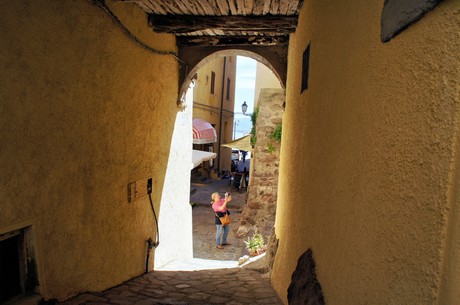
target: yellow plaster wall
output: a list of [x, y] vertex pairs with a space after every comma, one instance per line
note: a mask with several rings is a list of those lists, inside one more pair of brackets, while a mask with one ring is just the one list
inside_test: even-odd
[[257, 107], [260, 94], [261, 90], [265, 88], [269, 88], [282, 89], [280, 81], [270, 68], [262, 63], [258, 62], [256, 64], [256, 74], [254, 94], [254, 108]]
[[[153, 54], [139, 47], [124, 34], [104, 11], [89, 1], [26, 0], [6, 0], [0, 2], [0, 75], [2, 82], [0, 105], [0, 207], [0, 234], [27, 225], [33, 225], [41, 294], [46, 298], [65, 298], [82, 291], [100, 290], [113, 286], [142, 273], [145, 267], [146, 239], [155, 235], [152, 212], [146, 197], [131, 204], [127, 203], [127, 183], [152, 176], [154, 205], [158, 209], [176, 112], [178, 65], [173, 57]], [[176, 51], [174, 36], [154, 34], [148, 27], [145, 14], [135, 4], [105, 1], [126, 26], [142, 40], [154, 48], [165, 51]]]
[[[458, 233], [458, 229], [449, 229], [449, 222], [457, 216], [448, 213], [454, 207], [458, 212], [458, 197], [452, 189], [456, 186], [455, 161], [459, 109], [460, 63], [460, 1], [446, 0], [418, 22], [387, 43], [380, 42], [380, 19], [383, 1], [336, 1], [306, 1], [303, 6], [297, 30], [290, 40], [286, 109], [283, 121], [283, 133], [276, 228], [279, 246], [272, 274], [273, 286], [287, 303], [287, 288], [300, 255], [311, 247], [316, 262], [318, 279], [323, 289], [326, 304], [437, 304], [439, 294], [445, 292], [440, 279], [457, 279], [451, 287], [458, 282], [458, 268], [450, 275], [445, 275], [443, 267], [446, 262], [452, 262], [459, 255], [445, 255], [459, 248], [459, 236], [445, 243], [451, 231]], [[300, 94], [302, 53], [311, 41], [309, 89]], [[440, 304], [455, 304], [453, 298]]]

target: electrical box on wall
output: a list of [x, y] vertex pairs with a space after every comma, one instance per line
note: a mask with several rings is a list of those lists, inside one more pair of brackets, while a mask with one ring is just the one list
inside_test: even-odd
[[135, 181], [128, 184], [128, 203], [131, 203], [143, 197], [148, 195], [148, 193], [152, 191], [152, 178], [150, 177], [148, 178], [147, 178]]

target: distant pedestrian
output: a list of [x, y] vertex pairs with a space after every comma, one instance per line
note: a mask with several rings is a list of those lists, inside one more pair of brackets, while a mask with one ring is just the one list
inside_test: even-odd
[[219, 218], [225, 216], [225, 214], [231, 215], [227, 209], [227, 203], [232, 200], [230, 193], [225, 193], [225, 199], [221, 199], [220, 195], [216, 192], [211, 195], [212, 201], [212, 207], [215, 214], [216, 234], [215, 236], [216, 246], [219, 249], [223, 249], [223, 245], [231, 245], [227, 242], [227, 238], [229, 231], [229, 225], [222, 226], [222, 224]]
[[236, 161], [234, 160], [230, 161], [232, 162], [231, 165], [231, 172], [237, 172], [238, 170], [238, 165]]
[[247, 155], [247, 151], [244, 151], [243, 149], [242, 154], [243, 162], [245, 162], [246, 156]]
[[242, 181], [242, 187], [245, 187], [247, 192], [247, 190], [249, 179], [249, 173], [246, 166], [245, 168], [244, 166]]

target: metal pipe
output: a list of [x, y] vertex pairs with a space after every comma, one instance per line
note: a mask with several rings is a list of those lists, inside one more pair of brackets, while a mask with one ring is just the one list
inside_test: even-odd
[[145, 266], [146, 264], [145, 273], [146, 274], [150, 273], [149, 272], [149, 263], [150, 253], [154, 245], [153, 241], [151, 237], [148, 237], [150, 238], [146, 241], [148, 246], [147, 249], [146, 261]]
[[226, 61], [227, 57], [224, 57], [223, 69], [222, 84], [221, 97], [220, 116], [219, 130], [218, 149], [218, 172], [220, 175], [221, 152], [221, 148], [222, 128], [222, 123], [223, 109], [224, 95], [224, 91], [226, 67]]

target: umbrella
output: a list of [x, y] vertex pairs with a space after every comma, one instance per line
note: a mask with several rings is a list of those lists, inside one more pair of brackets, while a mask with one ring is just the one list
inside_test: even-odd
[[232, 148], [236, 148], [240, 150], [249, 151], [250, 151], [253, 149], [250, 142], [251, 135], [246, 135], [246, 136], [239, 138], [235, 140], [221, 145], [222, 146]]
[[193, 136], [193, 144], [200, 144], [213, 143], [217, 141], [217, 136], [216, 131], [212, 125], [210, 123], [198, 118], [194, 118], [192, 122]]
[[192, 169], [196, 167], [202, 163], [204, 161], [208, 161], [213, 159], [216, 157], [216, 153], [209, 152], [197, 150], [192, 150]]

